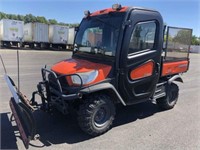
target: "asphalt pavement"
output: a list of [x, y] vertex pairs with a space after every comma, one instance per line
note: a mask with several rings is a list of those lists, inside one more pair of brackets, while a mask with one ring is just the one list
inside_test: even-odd
[[[190, 54], [191, 61], [189, 71], [182, 76], [185, 83], [178, 83], [180, 89], [178, 102], [174, 109], [167, 111], [160, 111], [156, 105], [148, 102], [126, 107], [120, 106], [117, 107], [117, 112], [113, 127], [113, 128], [103, 135], [93, 138], [87, 135], [81, 131], [74, 116], [70, 115], [64, 116], [60, 113], [50, 114], [40, 111], [36, 112], [34, 115], [37, 122], [37, 130], [40, 135], [40, 139], [36, 141], [32, 141], [29, 150], [52, 149], [62, 149], [81, 150], [85, 149], [92, 150], [100, 149], [105, 150], [123, 150], [127, 149], [146, 150], [200, 150], [200, 54]], [[20, 60], [20, 90], [30, 98], [33, 91], [35, 91], [37, 83], [41, 80], [41, 74], [40, 70], [44, 65], [51, 66], [57, 62], [64, 59], [70, 58], [72, 53], [68, 51], [49, 51], [19, 50]], [[8, 104], [11, 94], [3, 78], [4, 72], [2, 65], [0, 63], [0, 110], [1, 120], [0, 124], [1, 128], [1, 138], [0, 149], [16, 149], [23, 150], [25, 149], [19, 135], [15, 122], [10, 122], [11, 111]], [[7, 72], [14, 80], [17, 85], [17, 67], [16, 50], [0, 49], [0, 53], [4, 60]]]

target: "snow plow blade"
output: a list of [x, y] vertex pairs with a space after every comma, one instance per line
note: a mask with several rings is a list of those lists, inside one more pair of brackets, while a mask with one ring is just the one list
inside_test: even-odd
[[13, 81], [8, 75], [5, 75], [4, 77], [13, 96], [14, 97], [11, 97], [9, 104], [12, 112], [11, 121], [14, 116], [14, 121], [15, 121], [19, 130], [21, 138], [23, 142], [26, 149], [28, 149], [30, 140], [34, 140], [36, 137], [36, 123], [33, 115], [34, 109], [30, 104], [30, 102], [26, 97], [25, 95], [24, 95], [18, 90]]

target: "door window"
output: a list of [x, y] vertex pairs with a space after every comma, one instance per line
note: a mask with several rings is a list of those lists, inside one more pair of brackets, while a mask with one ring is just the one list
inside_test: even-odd
[[153, 21], [149, 22], [144, 22], [136, 24], [132, 34], [131, 37], [129, 47], [129, 54], [137, 52], [143, 50], [149, 49], [153, 49], [154, 47], [155, 40], [156, 28], [156, 23]]

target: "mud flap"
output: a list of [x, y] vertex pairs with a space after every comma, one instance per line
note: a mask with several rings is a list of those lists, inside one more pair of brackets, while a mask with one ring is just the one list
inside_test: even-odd
[[9, 76], [5, 75], [4, 77], [13, 96], [14, 97], [11, 97], [9, 104], [16, 123], [20, 133], [20, 135], [26, 149], [28, 149], [30, 140], [31, 140], [35, 139], [36, 133], [36, 123], [33, 114], [33, 108], [30, 104], [25, 95], [24, 95], [20, 92], [18, 90], [13, 81]]

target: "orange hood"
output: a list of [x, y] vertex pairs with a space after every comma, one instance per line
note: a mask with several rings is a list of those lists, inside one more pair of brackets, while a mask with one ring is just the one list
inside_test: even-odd
[[95, 83], [104, 80], [108, 75], [111, 69], [111, 66], [103, 64], [95, 63], [86, 60], [76, 59], [72, 59], [72, 58], [60, 62], [54, 65], [51, 69], [53, 71], [59, 74], [71, 74], [80, 73], [89, 72], [93, 70], [97, 70], [98, 71], [98, 75], [94, 82], [92, 83]]

